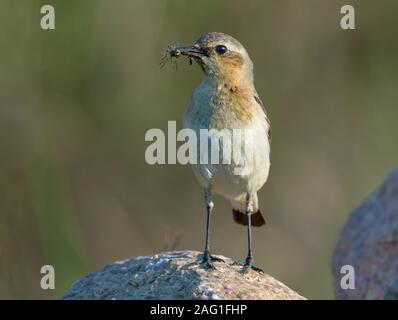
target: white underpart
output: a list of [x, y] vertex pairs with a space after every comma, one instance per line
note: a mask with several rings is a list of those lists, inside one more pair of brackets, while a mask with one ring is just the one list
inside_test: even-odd
[[[270, 166], [270, 148], [268, 137], [269, 124], [261, 107], [258, 105], [257, 111], [249, 124], [240, 121], [231, 113], [226, 112], [222, 122], [223, 122], [222, 128], [214, 126], [213, 118], [216, 110], [212, 103], [212, 97], [217, 94], [218, 89], [207, 76], [204, 80], [193, 93], [191, 101], [184, 116], [184, 126], [195, 131], [198, 138], [198, 150], [200, 150], [200, 129], [232, 129], [251, 130], [252, 134], [252, 139], [246, 139], [242, 145], [241, 154], [244, 163], [236, 163], [233, 158], [231, 163], [223, 164], [221, 160], [218, 164], [212, 164], [209, 156], [209, 163], [202, 165], [198, 159], [198, 164], [193, 165], [194, 172], [200, 184], [205, 188], [211, 188], [211, 191], [223, 196], [231, 201], [233, 208], [245, 213], [245, 207], [246, 195], [249, 193], [253, 195], [253, 201], [254, 213], [258, 208], [257, 191], [262, 187], [267, 180]], [[220, 155], [222, 155], [222, 142], [220, 148]], [[246, 153], [251, 151], [251, 155]]]

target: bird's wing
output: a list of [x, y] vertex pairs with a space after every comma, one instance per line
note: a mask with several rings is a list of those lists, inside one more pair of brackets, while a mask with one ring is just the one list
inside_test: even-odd
[[260, 105], [265, 115], [266, 120], [269, 126], [269, 128], [267, 134], [269, 142], [271, 143], [272, 139], [271, 128], [271, 124], [269, 119], [267, 115], [267, 111], [257, 92], [255, 92], [254, 97], [253, 95], [255, 101]]

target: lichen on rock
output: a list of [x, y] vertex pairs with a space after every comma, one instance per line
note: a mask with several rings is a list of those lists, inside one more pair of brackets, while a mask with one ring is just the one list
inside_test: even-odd
[[242, 265], [236, 264], [234, 260], [223, 256], [217, 256], [225, 262], [215, 262], [215, 270], [206, 270], [200, 263], [201, 253], [194, 251], [175, 251], [161, 253], [150, 256], [145, 256], [113, 263], [96, 272], [90, 274], [77, 281], [65, 295], [63, 299], [194, 299], [207, 299], [211, 300], [228, 299], [254, 299], [263, 300], [306, 299], [269, 275], [251, 270], [245, 275], [242, 271]]

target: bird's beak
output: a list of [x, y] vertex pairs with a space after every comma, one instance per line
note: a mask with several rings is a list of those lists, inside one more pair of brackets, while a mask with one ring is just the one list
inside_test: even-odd
[[196, 58], [201, 58], [205, 54], [203, 50], [198, 46], [196, 45], [192, 45], [194, 46], [179, 46], [175, 48], [175, 51], [176, 55], [180, 54], [186, 56]]

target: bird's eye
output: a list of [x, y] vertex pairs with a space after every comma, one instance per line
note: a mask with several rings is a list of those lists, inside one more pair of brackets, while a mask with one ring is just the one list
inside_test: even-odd
[[218, 54], [221, 55], [225, 54], [228, 50], [226, 46], [224, 45], [217, 45], [215, 49]]

